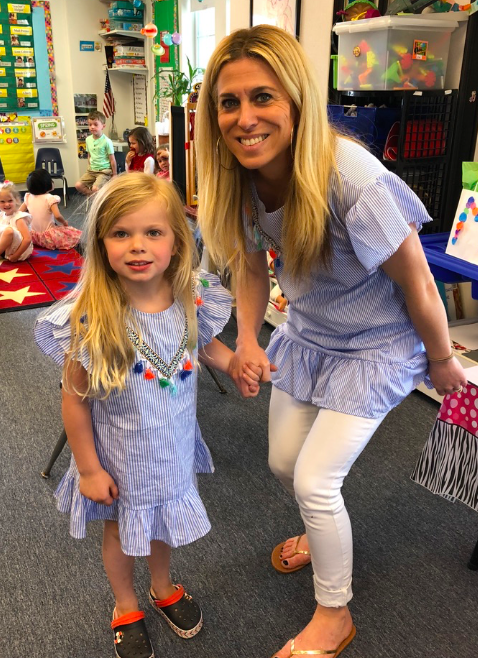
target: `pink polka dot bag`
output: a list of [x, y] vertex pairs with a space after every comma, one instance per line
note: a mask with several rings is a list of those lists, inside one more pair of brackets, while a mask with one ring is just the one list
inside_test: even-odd
[[434, 425], [411, 476], [412, 480], [428, 489], [432, 492], [453, 501], [458, 500], [478, 511], [478, 385], [468, 383], [461, 392], [445, 396], [438, 413]]

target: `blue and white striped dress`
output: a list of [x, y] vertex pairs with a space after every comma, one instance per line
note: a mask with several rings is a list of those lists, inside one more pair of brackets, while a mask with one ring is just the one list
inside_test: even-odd
[[[91, 398], [90, 402], [96, 450], [102, 467], [114, 478], [119, 490], [119, 498], [110, 506], [98, 504], [82, 496], [79, 491], [79, 474], [73, 456], [69, 469], [61, 481], [55, 494], [59, 511], [70, 513], [70, 534], [76, 538], [85, 538], [87, 522], [99, 519], [118, 520], [122, 551], [129, 555], [150, 555], [150, 540], [161, 540], [173, 547], [190, 543], [203, 536], [210, 530], [210, 523], [196, 487], [196, 472], [213, 472], [212, 458], [202, 438], [196, 417], [197, 367], [187, 378], [181, 379], [182, 368], [190, 355], [186, 354], [172, 380], [178, 391], [172, 396], [170, 387], [161, 387], [157, 378], [147, 380], [143, 373], [130, 372], [124, 392], [112, 394], [105, 400]], [[185, 317], [182, 305], [175, 301], [171, 307], [159, 313], [149, 314], [133, 310], [144, 341], [167, 363], [171, 362], [184, 335]], [[206, 287], [198, 280], [196, 291], [202, 302], [198, 309], [199, 348], [207, 345], [224, 327], [230, 316], [231, 302], [229, 293], [220, 284], [216, 276], [201, 271], [201, 281], [207, 280]], [[70, 344], [70, 304], [65, 304], [40, 317], [35, 326], [35, 338], [41, 350], [63, 366], [65, 352]], [[148, 364], [138, 351], [135, 362]], [[88, 370], [87, 357], [82, 365]]]
[[[414, 223], [420, 231], [422, 224], [431, 220], [420, 200], [400, 178], [386, 170], [380, 162], [360, 145], [338, 137], [336, 156], [342, 191], [335, 180], [331, 185], [329, 196], [332, 257], [330, 269], [317, 269], [308, 280], [296, 282], [285, 274], [282, 261], [276, 262], [275, 273], [283, 293], [289, 302], [288, 319], [273, 332], [267, 352], [269, 359], [279, 368], [272, 376], [273, 385], [301, 401], [311, 402], [319, 407], [368, 418], [379, 417], [401, 402], [427, 375], [427, 361], [423, 345], [410, 320], [402, 290], [379, 266], [393, 255], [411, 231], [409, 224]], [[284, 209], [268, 213], [254, 191], [261, 229], [280, 246]], [[247, 227], [247, 248], [251, 251], [272, 246], [252, 229], [249, 215], [244, 209], [244, 220]]]

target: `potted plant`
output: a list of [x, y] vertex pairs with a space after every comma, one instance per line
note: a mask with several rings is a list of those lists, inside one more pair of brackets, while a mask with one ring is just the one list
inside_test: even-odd
[[155, 98], [166, 98], [170, 99], [172, 104], [178, 106], [183, 106], [184, 96], [190, 94], [193, 90], [193, 86], [199, 76], [203, 75], [205, 69], [192, 67], [189, 58], [187, 58], [188, 68], [188, 75], [178, 69], [160, 70], [158, 73], [157, 87], [155, 95]]

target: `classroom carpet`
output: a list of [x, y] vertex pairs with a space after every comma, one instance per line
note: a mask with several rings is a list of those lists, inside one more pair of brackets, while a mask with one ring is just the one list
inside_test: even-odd
[[13, 263], [0, 258], [0, 313], [20, 310], [50, 305], [63, 297], [72, 290], [78, 280], [83, 260], [82, 256], [75, 249], [65, 250], [48, 250], [35, 247], [31, 256], [25, 261]]

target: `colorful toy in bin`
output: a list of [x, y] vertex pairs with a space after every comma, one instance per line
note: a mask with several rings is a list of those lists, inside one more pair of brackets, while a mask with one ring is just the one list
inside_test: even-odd
[[343, 10], [337, 12], [337, 15], [341, 15], [343, 20], [347, 21], [372, 18], [376, 17], [381, 15], [375, 3], [369, 0], [355, 0], [348, 3], [347, 7]]
[[339, 35], [338, 54], [338, 78], [337, 89], [344, 90], [444, 89], [445, 77], [451, 32], [458, 26], [455, 20], [440, 21], [440, 22], [420, 17], [410, 17], [406, 15], [351, 21], [336, 24], [333, 29]]

